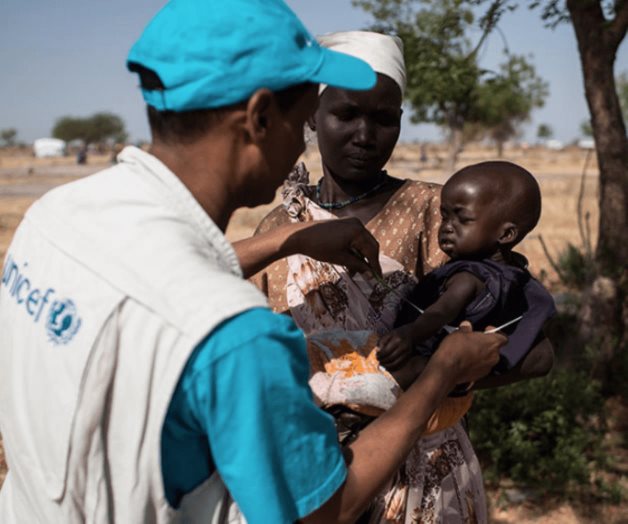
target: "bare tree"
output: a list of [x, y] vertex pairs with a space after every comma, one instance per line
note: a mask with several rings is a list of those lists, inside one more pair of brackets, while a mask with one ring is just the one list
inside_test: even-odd
[[587, 286], [579, 316], [579, 329], [582, 339], [599, 348], [601, 376], [608, 391], [615, 389], [618, 382], [626, 379], [621, 375], [628, 370], [628, 270], [628, 243], [625, 238], [628, 225], [628, 140], [614, 73], [616, 53], [628, 30], [628, 0], [536, 0], [529, 5], [541, 8], [543, 18], [551, 28], [560, 23], [571, 21], [578, 45], [586, 98], [591, 118], [591, 125], [600, 173], [599, 182], [599, 201], [600, 217], [595, 260], [596, 271]]

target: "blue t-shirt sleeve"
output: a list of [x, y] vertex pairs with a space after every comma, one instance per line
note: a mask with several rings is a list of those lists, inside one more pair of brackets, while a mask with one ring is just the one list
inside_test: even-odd
[[308, 383], [309, 367], [303, 335], [289, 318], [264, 309], [254, 309], [237, 316], [225, 323], [206, 340], [188, 374], [184, 389], [192, 413], [208, 436], [211, 456], [223, 480], [250, 524], [273, 522], [292, 522], [307, 515], [327, 501], [346, 479], [346, 469], [331, 417], [314, 405]]

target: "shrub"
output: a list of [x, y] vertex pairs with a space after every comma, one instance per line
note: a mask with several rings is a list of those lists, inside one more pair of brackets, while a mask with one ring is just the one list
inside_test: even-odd
[[580, 289], [591, 279], [591, 275], [595, 274], [595, 270], [593, 260], [570, 242], [565, 249], [560, 253], [557, 264], [559, 269], [559, 276], [563, 284], [571, 288]]
[[491, 483], [504, 476], [528, 486], [560, 491], [568, 490], [570, 486], [587, 483], [590, 475], [592, 461], [598, 458], [602, 434], [603, 404], [598, 385], [582, 372], [559, 369], [546, 378], [527, 381], [501, 388], [479, 392], [470, 414], [471, 439], [482, 463], [486, 479]]

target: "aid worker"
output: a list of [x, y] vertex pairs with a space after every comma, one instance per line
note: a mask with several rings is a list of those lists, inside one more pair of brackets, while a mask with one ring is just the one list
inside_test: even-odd
[[297, 251], [361, 268], [352, 248], [377, 261], [377, 245], [356, 221], [338, 221], [309, 228], [292, 227], [251, 241], [241, 262], [223, 233], [235, 208], [268, 202], [304, 148], [302, 126], [316, 106], [318, 82], [346, 89], [368, 89], [376, 80], [371, 68], [356, 59], [321, 48], [281, 0], [172, 0], [156, 15], [129, 53], [128, 67], [139, 75], [153, 137], [150, 152], [127, 146], [114, 167], [51, 191], [30, 208], [17, 231], [4, 262], [0, 292], [0, 425], [10, 471], [0, 493], [0, 523], [55, 523], [102, 522], [226, 522], [233, 498], [249, 523], [316, 522], [350, 522], [356, 519], [407, 454], [437, 404], [456, 382], [467, 382], [487, 373], [496, 361], [503, 336], [461, 332], [447, 338], [421, 377], [388, 413], [368, 427], [344, 453], [339, 449], [332, 420], [314, 405], [307, 383], [308, 366], [303, 337], [289, 318], [271, 313], [262, 294], [242, 278], [275, 259]]

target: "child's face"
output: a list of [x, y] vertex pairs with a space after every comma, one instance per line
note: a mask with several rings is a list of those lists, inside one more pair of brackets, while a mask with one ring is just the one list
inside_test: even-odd
[[481, 188], [480, 184], [475, 184], [469, 181], [446, 183], [442, 190], [441, 201], [441, 213], [442, 221], [439, 231], [439, 246], [450, 258], [481, 258], [490, 256], [500, 247], [498, 242], [501, 223], [497, 218], [491, 205], [492, 191]]

